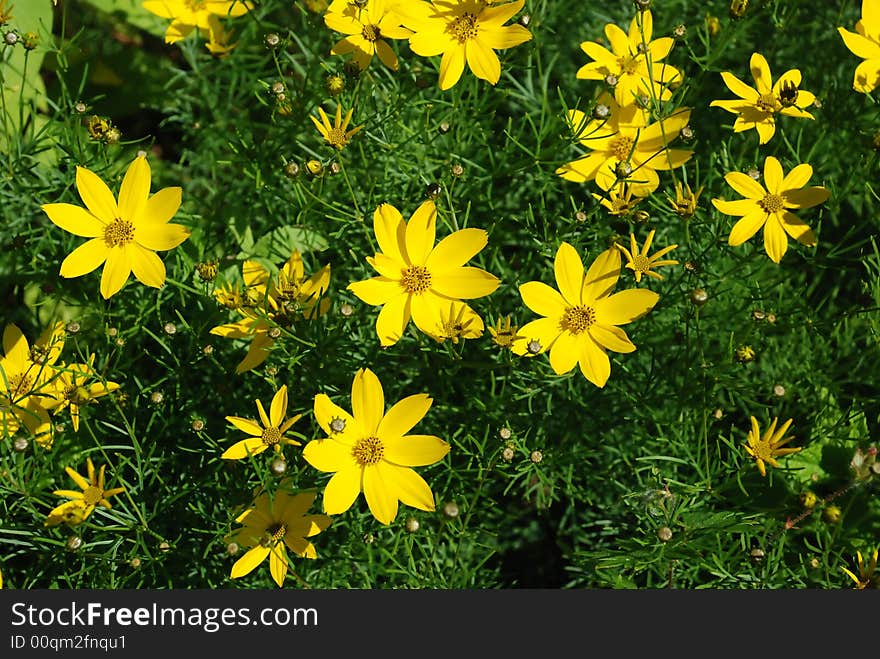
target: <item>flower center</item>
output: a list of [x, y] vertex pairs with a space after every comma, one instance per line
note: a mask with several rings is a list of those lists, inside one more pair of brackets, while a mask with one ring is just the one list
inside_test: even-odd
[[641, 53], [637, 54], [620, 57], [618, 59], [618, 64], [621, 74], [635, 74], [639, 65], [639, 60]]
[[277, 445], [281, 441], [282, 435], [280, 431], [277, 427], [272, 426], [264, 429], [261, 436], [262, 441], [264, 445], [269, 446]]
[[375, 42], [380, 39], [381, 35], [379, 26], [375, 25], [364, 25], [362, 31], [362, 35], [367, 41], [371, 42]]
[[18, 374], [14, 374], [8, 378], [9, 386], [9, 394], [13, 400], [26, 395], [31, 392], [34, 382], [34, 378], [24, 373], [20, 373]]
[[645, 273], [650, 270], [650, 261], [646, 256], [642, 255], [634, 255], [631, 261], [631, 265], [635, 271]]
[[91, 396], [88, 390], [84, 387], [73, 384], [64, 389], [64, 398], [71, 403], [77, 405], [82, 405], [87, 403], [91, 400]]
[[190, 11], [198, 12], [203, 9], [205, 4], [205, 0], [185, 0], [185, 4]]
[[264, 540], [264, 546], [274, 545], [276, 543], [284, 539], [287, 532], [286, 525], [280, 522], [276, 522], [266, 528], [266, 533], [268, 537]]
[[771, 460], [773, 457], [773, 453], [770, 446], [768, 442], [760, 441], [752, 448], [758, 458], [767, 461]]
[[341, 126], [330, 128], [327, 134], [326, 139], [329, 144], [338, 149], [341, 149], [349, 143], [349, 139], [344, 129]]
[[300, 285], [296, 280], [280, 274], [276, 294], [277, 297], [282, 300], [297, 300], [300, 295]]
[[384, 447], [381, 441], [375, 436], [359, 439], [352, 450], [352, 455], [360, 466], [369, 466], [377, 463], [383, 458], [384, 452]]
[[771, 93], [761, 95], [755, 104], [765, 112], [772, 113], [776, 112], [777, 108], [777, 98]]
[[134, 226], [130, 221], [116, 218], [104, 228], [104, 240], [107, 246], [111, 247], [123, 246], [133, 241], [135, 231]]
[[784, 209], [784, 202], [782, 196], [775, 194], [768, 194], [757, 203], [768, 213], [775, 213]]
[[568, 307], [564, 313], [560, 324], [562, 329], [573, 334], [578, 334], [584, 331], [594, 324], [596, 317], [593, 307], [576, 306], [578, 307]]
[[611, 143], [610, 149], [614, 156], [619, 161], [625, 161], [629, 159], [634, 142], [633, 138], [626, 136], [620, 136]]
[[422, 294], [430, 288], [432, 279], [430, 273], [426, 267], [418, 265], [411, 265], [402, 270], [401, 285], [407, 293], [414, 294]]
[[83, 492], [83, 500], [87, 505], [94, 506], [103, 498], [104, 494], [102, 489], [93, 485], [86, 488]]
[[477, 32], [477, 18], [475, 14], [467, 12], [453, 20], [446, 28], [459, 43], [463, 43], [470, 39], [476, 38]]

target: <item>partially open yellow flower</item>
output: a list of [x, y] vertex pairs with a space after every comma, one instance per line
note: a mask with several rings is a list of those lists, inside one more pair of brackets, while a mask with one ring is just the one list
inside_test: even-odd
[[787, 443], [792, 440], [794, 436], [783, 437], [792, 423], [792, 419], [788, 420], [777, 429], [778, 417], [774, 418], [767, 430], [762, 435], [756, 418], [750, 416], [751, 428], [748, 437], [748, 443], [744, 446], [747, 452], [754, 458], [759, 471], [762, 476], [766, 476], [766, 463], [778, 469], [780, 465], [775, 458], [798, 452], [803, 447], [791, 448], [781, 448]]
[[253, 420], [235, 416], [225, 416], [226, 420], [238, 429], [251, 436], [237, 442], [223, 453], [220, 457], [227, 459], [237, 460], [261, 453], [270, 448], [276, 453], [280, 453], [283, 445], [301, 446], [301, 442], [285, 436], [290, 427], [301, 418], [302, 413], [286, 419], [286, 412], [288, 404], [288, 394], [286, 385], [282, 385], [273, 397], [268, 416], [260, 400], [256, 400], [260, 423]]
[[181, 204], [182, 192], [181, 187], [166, 187], [150, 197], [151, 171], [145, 156], [138, 156], [128, 167], [119, 192], [118, 203], [106, 184], [94, 173], [83, 167], [76, 167], [76, 187], [87, 208], [65, 203], [44, 204], [42, 208], [52, 222], [67, 231], [90, 240], [77, 248], [62, 262], [60, 272], [62, 277], [70, 278], [84, 275], [103, 265], [100, 290], [106, 300], [119, 291], [132, 273], [145, 285], [157, 288], [164, 286], [166, 275], [165, 265], [155, 252], [170, 250], [179, 245], [190, 236], [190, 231], [182, 225], [169, 223]]
[[630, 236], [631, 249], [618, 244], [617, 247], [625, 254], [627, 261], [625, 267], [634, 271], [636, 282], [640, 282], [643, 275], [658, 279], [663, 279], [662, 275], [656, 273], [652, 269], [662, 266], [679, 264], [677, 260], [659, 260], [678, 246], [676, 244], [665, 247], [649, 256], [649, 252], [656, 230], [651, 230], [643, 246], [640, 250], [634, 234]]
[[328, 437], [310, 441], [303, 450], [303, 458], [318, 470], [334, 474], [325, 487], [323, 498], [324, 511], [331, 515], [346, 512], [363, 491], [370, 511], [381, 524], [390, 524], [398, 514], [398, 501], [421, 510], [433, 511], [435, 507], [434, 496], [429, 486], [413, 468], [437, 463], [450, 451], [450, 445], [434, 435], [414, 435], [408, 433], [427, 413], [433, 401], [427, 394], [411, 395], [395, 404], [386, 413], [384, 394], [380, 381], [370, 369], [360, 369], [355, 375], [351, 394], [352, 414], [332, 402], [326, 394], [315, 395], [314, 416]]
[[348, 126], [351, 120], [354, 109], [350, 107], [343, 120], [341, 105], [337, 105], [334, 122], [331, 124], [327, 115], [321, 107], [317, 108], [320, 116], [320, 121], [312, 115], [310, 118], [326, 142], [337, 150], [341, 150], [348, 145], [352, 137], [363, 128], [363, 125], [357, 126], [348, 131]]
[[87, 470], [88, 478], [83, 477], [71, 468], [66, 466], [65, 471], [81, 490], [55, 490], [53, 494], [72, 500], [58, 506], [50, 512], [45, 521], [45, 526], [52, 526], [65, 522], [71, 525], [84, 521], [98, 505], [108, 509], [112, 507], [109, 498], [124, 491], [122, 487], [117, 488], [105, 489], [105, 471], [106, 465], [102, 465], [97, 473], [91, 459], [87, 457]]

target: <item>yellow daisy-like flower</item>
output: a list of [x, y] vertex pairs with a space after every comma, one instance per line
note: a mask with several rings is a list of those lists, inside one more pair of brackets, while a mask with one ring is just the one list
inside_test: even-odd
[[355, 62], [361, 70], [366, 69], [375, 54], [387, 68], [397, 71], [398, 67], [398, 58], [385, 39], [407, 39], [412, 35], [412, 31], [400, 25], [401, 20], [392, 8], [392, 4], [384, 0], [369, 0], [361, 7], [347, 0], [335, 0], [328, 8], [324, 18], [325, 24], [332, 30], [348, 35], [336, 43], [331, 50], [332, 55], [345, 55], [351, 53]]
[[721, 72], [722, 77], [726, 85], [740, 99], [730, 100], [716, 100], [711, 102], [709, 106], [716, 106], [734, 114], [738, 115], [733, 128], [735, 132], [742, 132], [753, 128], [759, 133], [759, 144], [766, 144], [775, 134], [777, 114], [800, 118], [815, 119], [805, 108], [814, 103], [815, 97], [811, 92], [799, 88], [802, 78], [799, 69], [789, 69], [774, 84], [767, 60], [757, 52], [752, 54], [750, 61], [751, 72], [756, 87], [751, 87], [729, 72]]
[[782, 166], [774, 156], [767, 156], [764, 165], [764, 179], [766, 188], [749, 176], [740, 172], [731, 172], [725, 175], [725, 181], [737, 192], [747, 198], [733, 201], [713, 199], [712, 204], [723, 213], [735, 216], [742, 216], [732, 228], [728, 241], [731, 246], [739, 246], [756, 234], [759, 229], [764, 228], [764, 243], [766, 252], [774, 262], [779, 263], [786, 252], [788, 244], [787, 235], [807, 246], [816, 246], [816, 238], [814, 232], [791, 210], [809, 208], [825, 202], [831, 196], [828, 190], [820, 186], [804, 187], [812, 175], [812, 167], [808, 164], [800, 164], [784, 176]]
[[52, 428], [45, 405], [52, 390], [52, 382], [56, 372], [54, 366], [60, 356], [64, 343], [64, 322], [58, 322], [45, 330], [33, 346], [29, 346], [27, 339], [18, 326], [11, 324], [5, 326], [2, 339], [4, 354], [0, 361], [0, 434], [10, 437], [23, 426], [43, 448], [51, 449], [53, 439]]
[[865, 60], [855, 68], [853, 79], [853, 89], [861, 93], [870, 94], [880, 82], [880, 0], [863, 0], [861, 6], [861, 19], [855, 24], [856, 33], [851, 32], [841, 27], [837, 28], [847, 48], [854, 54]]
[[644, 110], [635, 105], [624, 107], [614, 105], [608, 118], [585, 121], [581, 111], [569, 112], [569, 122], [581, 145], [593, 151], [588, 155], [557, 168], [556, 173], [567, 180], [578, 182], [594, 180], [601, 189], [608, 191], [617, 186], [626, 186], [630, 195], [646, 198], [660, 185], [657, 171], [671, 169], [681, 166], [693, 156], [693, 151], [669, 147], [689, 121], [691, 112], [690, 108], [680, 108], [669, 116], [647, 125]]
[[634, 196], [632, 187], [624, 181], [622, 185], [616, 186], [607, 191], [602, 194], [592, 193], [593, 198], [597, 200], [601, 206], [607, 209], [610, 214], [614, 216], [628, 216], [633, 213], [636, 207], [645, 198]]
[[79, 431], [80, 407], [92, 402], [101, 397], [119, 389], [120, 385], [114, 382], [104, 381], [92, 382], [100, 376], [93, 370], [94, 355], [90, 355], [87, 363], [76, 363], [59, 366], [55, 370], [56, 378], [52, 381], [51, 398], [43, 403], [46, 408], [56, 414], [66, 408], [69, 410], [74, 431]]
[[74, 525], [87, 519], [97, 505], [108, 509], [112, 508], [109, 498], [124, 491], [123, 487], [104, 489], [106, 465], [102, 465], [97, 474], [91, 458], [87, 458], [87, 478], [80, 475], [70, 467], [66, 467], [65, 471], [81, 490], [57, 490], [52, 493], [70, 500], [58, 506], [51, 511], [44, 522], [45, 526], [54, 526], [63, 522]]
[[857, 575], [845, 567], [840, 567], [856, 584], [855, 589], [860, 590], [866, 589], [870, 587], [880, 587], [880, 578], [875, 579], [874, 574], [877, 566], [878, 558], [878, 549], [875, 549], [869, 563], [865, 563], [861, 552], [857, 550], [857, 555], [858, 575]]
[[251, 507], [234, 520], [243, 526], [232, 533], [227, 539], [249, 549], [232, 567], [230, 577], [234, 579], [247, 575], [269, 556], [270, 575], [278, 586], [282, 586], [288, 570], [288, 549], [299, 557], [314, 559], [318, 556], [314, 546], [307, 538], [313, 537], [330, 526], [331, 520], [328, 516], [319, 514], [314, 515], [306, 514], [316, 495], [310, 492], [292, 495], [279, 489], [271, 499], [266, 493], [259, 495]]
[[803, 449], [802, 447], [792, 448], [782, 448], [782, 446], [792, 440], [794, 436], [782, 437], [793, 422], [791, 418], [776, 429], [778, 418], [774, 418], [767, 430], [761, 435], [758, 423], [755, 417], [751, 416], [751, 429], [748, 436], [748, 443], [743, 446], [749, 454], [755, 459], [758, 469], [762, 476], [766, 476], [766, 463], [778, 469], [779, 465], [775, 458], [795, 453]]
[[363, 125], [357, 126], [348, 131], [348, 127], [353, 113], [353, 107], [348, 110], [344, 119], [342, 117], [342, 110], [341, 105], [337, 105], [336, 110], [335, 119], [332, 125], [323, 109], [319, 107], [318, 112], [320, 116], [320, 120], [311, 115], [310, 118], [326, 142], [337, 150], [341, 150], [349, 144], [351, 137], [362, 129]]
[[239, 320], [212, 328], [209, 333], [226, 338], [250, 340], [248, 352], [236, 368], [236, 373], [243, 373], [257, 367], [267, 359], [274, 343], [281, 335], [281, 327], [292, 327], [299, 316], [312, 320], [329, 310], [330, 300], [323, 297], [329, 286], [330, 264], [326, 265], [310, 277], [306, 277], [301, 254], [296, 249], [279, 272], [276, 281], [272, 281], [271, 275], [261, 263], [254, 261], [245, 261], [242, 267], [244, 291], [232, 286], [215, 289], [215, 296], [219, 302], [242, 316]]
[[104, 265], [100, 287], [101, 294], [106, 299], [119, 292], [131, 273], [145, 285], [158, 288], [164, 285], [166, 276], [165, 266], [155, 252], [174, 249], [190, 236], [190, 231], [182, 225], [169, 223], [181, 204], [182, 192], [181, 187], [167, 187], [150, 196], [151, 169], [144, 156], [138, 156], [128, 167], [119, 192], [118, 204], [110, 190], [98, 176], [86, 168], [76, 166], [76, 187], [87, 208], [65, 203], [44, 204], [42, 208], [52, 222], [68, 232], [91, 239], [73, 251], [61, 264], [60, 275], [67, 278], [82, 276]]
[[379, 205], [374, 213], [374, 232], [381, 252], [366, 260], [380, 275], [367, 280], [351, 283], [348, 287], [358, 298], [370, 305], [383, 305], [377, 320], [376, 329], [382, 346], [390, 346], [399, 341], [411, 317], [420, 331], [436, 338], [443, 321], [442, 314], [448, 311], [450, 302], [481, 297], [491, 294], [500, 284], [500, 280], [482, 269], [463, 265], [487, 245], [488, 237], [486, 230], [474, 228], [461, 229], [450, 234], [435, 246], [437, 208], [431, 199], [420, 205], [407, 223], [395, 207], [386, 203]]
[[674, 44], [674, 38], [664, 37], [652, 40], [653, 32], [653, 19], [650, 11], [638, 12], [631, 22], [628, 33], [615, 24], [605, 24], [605, 35], [611, 47], [611, 51], [596, 42], [586, 41], [581, 44], [582, 49], [592, 61], [579, 69], [576, 75], [578, 79], [595, 80], [605, 80], [611, 75], [617, 80], [614, 90], [615, 100], [623, 106], [631, 104], [640, 96], [665, 100], [671, 98], [670, 84], [679, 84], [683, 77], [679, 70], [661, 61], [667, 57]]
[[261, 402], [257, 398], [256, 403], [260, 419], [260, 424], [254, 420], [233, 416], [225, 416], [226, 420], [238, 429], [251, 436], [239, 441], [225, 451], [221, 457], [225, 459], [237, 460], [261, 453], [271, 447], [276, 453], [280, 453], [284, 444], [296, 446], [301, 446], [300, 441], [283, 436], [295, 422], [302, 418], [302, 413], [285, 420], [288, 403], [288, 394], [286, 385], [282, 385], [274, 395], [268, 416]]
[[652, 269], [662, 266], [679, 264], [678, 260], [659, 260], [666, 254], [676, 248], [677, 244], [665, 247], [649, 257], [648, 253], [656, 230], [651, 230], [647, 237], [643, 246], [640, 251], [635, 235], [631, 233], [631, 250], [627, 250], [623, 245], [615, 244], [624, 254], [627, 260], [626, 267], [634, 271], [636, 282], [640, 282], [643, 275], [658, 279], [663, 279], [662, 275], [656, 273]]
[[657, 293], [644, 289], [630, 289], [611, 294], [618, 280], [621, 269], [620, 249], [613, 247], [601, 253], [586, 272], [580, 257], [572, 245], [563, 241], [555, 257], [554, 270], [558, 291], [543, 282], [533, 281], [520, 285], [519, 290], [526, 307], [544, 317], [527, 323], [518, 332], [527, 339], [512, 345], [513, 353], [535, 355], [550, 351], [550, 365], [556, 374], [565, 374], [578, 364], [583, 375], [597, 387], [604, 387], [610, 374], [610, 363], [607, 350], [623, 353], [633, 352], [636, 347], [620, 327], [643, 316], [654, 307], [659, 298]]
[[[442, 55], [439, 72], [439, 85], [441, 90], [447, 90], [459, 81], [466, 64], [477, 77], [494, 85], [500, 80], [501, 64], [495, 51], [511, 48], [530, 40], [533, 36], [526, 28], [518, 24], [503, 25], [523, 8], [525, 0], [490, 4], [482, 0], [432, 0], [426, 11], [416, 11], [416, 6], [424, 3], [398, 3], [396, 11], [400, 13], [405, 25], [414, 31], [409, 41], [411, 49], [418, 55], [428, 57]], [[415, 6], [409, 8], [402, 7], [407, 4]]]
[[142, 5], [144, 9], [158, 16], [172, 21], [165, 31], [165, 42], [171, 44], [185, 38], [196, 29], [204, 36], [209, 36], [216, 45], [216, 33], [220, 17], [240, 17], [252, 9], [254, 5], [246, 0], [145, 0]]
[[433, 401], [427, 394], [411, 395], [395, 404], [386, 413], [383, 388], [375, 374], [369, 369], [359, 369], [354, 378], [351, 396], [352, 414], [336, 405], [324, 394], [315, 395], [314, 416], [328, 437], [310, 441], [303, 450], [303, 458], [319, 471], [333, 473], [323, 492], [324, 511], [329, 514], [339, 514], [348, 510], [362, 491], [373, 516], [384, 525], [390, 524], [397, 516], [398, 502], [425, 511], [435, 510], [434, 496], [429, 486], [413, 468], [437, 463], [450, 451], [450, 445], [434, 435], [412, 435], [407, 433], [426, 415]]
[[442, 342], [448, 339], [457, 344], [460, 339], [468, 339], [479, 338], [485, 329], [483, 319], [467, 304], [458, 300], [452, 300], [445, 309], [441, 307], [440, 322], [431, 338]]

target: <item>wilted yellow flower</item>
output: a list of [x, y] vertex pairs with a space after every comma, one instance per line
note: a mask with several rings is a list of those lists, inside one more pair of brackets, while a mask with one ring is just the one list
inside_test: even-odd
[[494, 343], [502, 348], [511, 348], [516, 341], [526, 338], [518, 334], [518, 326], [512, 324], [510, 316], [503, 318], [498, 318], [494, 326], [488, 328]]
[[875, 578], [875, 572], [878, 560], [878, 549], [875, 549], [869, 563], [864, 562], [861, 552], [857, 550], [857, 555], [858, 575], [857, 575], [845, 567], [840, 567], [856, 584], [855, 589], [862, 590], [871, 587], [875, 588], [880, 587], [880, 576]]
[[118, 383], [102, 380], [93, 368], [94, 357], [92, 353], [89, 358], [87, 363], [78, 363], [62, 365], [55, 368], [55, 377], [52, 381], [48, 399], [44, 401], [43, 405], [55, 414], [66, 408], [69, 410], [73, 427], [76, 432], [79, 428], [80, 412], [81, 407], [120, 388]]
[[638, 204], [644, 200], [644, 197], [638, 197], [633, 195], [633, 188], [626, 181], [622, 181], [620, 185], [615, 186], [601, 195], [593, 192], [592, 195], [611, 215], [625, 217], [630, 215], [635, 209]]
[[684, 184], [680, 181], [676, 181], [674, 186], [675, 192], [675, 198], [666, 195], [673, 209], [680, 217], [687, 218], [693, 216], [696, 211], [698, 200], [705, 186], [700, 186], [694, 194], [689, 185]]

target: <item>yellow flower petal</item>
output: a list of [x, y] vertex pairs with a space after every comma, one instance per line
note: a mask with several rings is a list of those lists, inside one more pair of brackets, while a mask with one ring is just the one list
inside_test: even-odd
[[584, 283], [584, 268], [580, 257], [574, 247], [566, 242], [562, 242], [557, 251], [554, 262], [554, 274], [559, 291], [569, 306], [578, 306], [581, 302], [581, 290]]
[[131, 220], [136, 219], [142, 207], [146, 204], [149, 194], [151, 179], [150, 166], [144, 156], [138, 156], [128, 167], [120, 188], [119, 195], [118, 208], [121, 218]]
[[550, 352], [550, 364], [556, 374], [559, 375], [566, 373], [573, 369], [577, 363], [579, 355], [581, 342], [581, 338], [569, 332], [563, 330], [552, 346]]
[[[331, 401], [329, 397], [325, 394], [317, 394], [314, 399], [314, 405], [313, 409], [315, 417], [323, 431], [329, 436], [341, 440], [353, 434], [358, 435], [362, 434], [362, 429], [355, 419], [348, 412]], [[344, 427], [342, 431], [332, 429], [330, 424], [335, 419], [342, 419], [344, 422]]]
[[410, 296], [402, 291], [400, 294], [386, 302], [379, 313], [376, 324], [376, 330], [382, 346], [389, 346], [395, 344], [402, 336], [411, 317]]
[[410, 263], [404, 254], [405, 248], [406, 224], [400, 212], [391, 204], [383, 203], [378, 206], [374, 212], [373, 221], [374, 232], [381, 252], [397, 262], [404, 263]]
[[446, 270], [433, 274], [431, 289], [444, 296], [455, 299], [473, 299], [483, 297], [490, 294], [496, 290], [500, 284], [500, 279], [480, 268], [469, 266], [462, 266], [450, 270]]
[[579, 297], [585, 304], [589, 304], [610, 294], [619, 279], [621, 264], [621, 258], [620, 251], [615, 247], [611, 247], [598, 255], [584, 277], [582, 290]]
[[360, 468], [353, 455], [351, 446], [333, 438], [311, 440], [303, 450], [303, 457], [311, 466], [320, 471], [332, 473], [356, 468]]
[[772, 194], [779, 194], [782, 190], [781, 186], [783, 182], [783, 170], [779, 161], [774, 156], [769, 156], [765, 158], [764, 169], [764, 183], [767, 191]]
[[406, 467], [414, 467], [431, 465], [443, 459], [450, 451], [450, 445], [438, 437], [431, 435], [408, 435], [400, 437], [383, 437], [384, 459], [391, 463]]
[[608, 350], [620, 353], [629, 353], [635, 351], [636, 347], [629, 339], [624, 330], [614, 325], [604, 325], [596, 323], [591, 326], [588, 331], [591, 337], [601, 346]]
[[224, 459], [237, 460], [244, 459], [250, 456], [260, 454], [269, 447], [264, 443], [260, 437], [251, 437], [237, 442], [226, 450], [220, 457]]
[[364, 469], [358, 465], [338, 470], [327, 484], [323, 494], [323, 506], [324, 512], [330, 515], [341, 514], [350, 508], [360, 493], [363, 473]]
[[263, 431], [263, 427], [254, 421], [250, 419], [232, 416], [226, 416], [225, 419], [238, 429], [254, 437], [260, 437]]
[[436, 219], [437, 213], [436, 206], [432, 200], [427, 200], [420, 205], [407, 224], [405, 236], [406, 250], [411, 263], [421, 265], [425, 263], [434, 246], [436, 230]]
[[722, 72], [721, 75], [724, 83], [732, 92], [742, 99], [754, 102], [758, 99], [759, 95], [757, 90], [746, 84], [729, 72]]
[[766, 59], [760, 53], [753, 53], [750, 59], [750, 69], [755, 82], [755, 86], [759, 94], [768, 94], [772, 92], [772, 78], [770, 69]]
[[811, 228], [793, 213], [787, 211], [782, 214], [781, 220], [783, 229], [794, 239], [806, 246], [815, 246], [817, 241], [814, 233]]
[[581, 371], [585, 378], [598, 387], [604, 387], [610, 375], [610, 361], [605, 351], [591, 339], [584, 342], [578, 361]]
[[369, 369], [358, 369], [353, 381], [351, 396], [352, 414], [367, 434], [376, 437], [378, 427], [384, 415], [384, 393], [381, 383], [376, 375]]
[[542, 316], [549, 317], [561, 317], [568, 305], [563, 297], [557, 290], [542, 282], [532, 281], [520, 285], [519, 290], [520, 294], [525, 305], [534, 312]]
[[145, 223], [137, 226], [135, 234], [135, 241], [145, 248], [155, 251], [166, 251], [175, 248], [191, 236], [190, 230], [180, 224], [156, 223]]
[[451, 270], [462, 266], [484, 248], [488, 241], [488, 235], [485, 230], [474, 228], [469, 228], [456, 231], [442, 239], [432, 250], [425, 263], [429, 271], [438, 273], [447, 270]]
[[382, 305], [394, 298], [402, 294], [402, 289], [399, 281], [393, 280], [382, 276], [352, 283], [347, 286], [347, 290], [349, 290], [362, 301], [371, 306], [377, 306]]
[[645, 289], [627, 289], [596, 301], [592, 304], [596, 314], [596, 322], [604, 326], [627, 324], [647, 314], [656, 304], [659, 299], [659, 294]]
[[426, 394], [416, 394], [407, 397], [397, 402], [387, 411], [379, 424], [377, 431], [377, 436], [383, 439], [401, 437], [411, 430], [427, 413], [434, 400]]
[[753, 210], [738, 220], [732, 229], [728, 239], [728, 244], [732, 246], [738, 246], [748, 240], [757, 233], [760, 228], [765, 224], [768, 216], [767, 212], [761, 208], [756, 206]]
[[108, 299], [122, 288], [131, 273], [131, 258], [127, 250], [128, 246], [111, 248], [107, 250], [107, 258], [103, 268], [100, 286], [100, 292], [105, 299]]
[[465, 52], [468, 65], [471, 70], [477, 77], [485, 80], [494, 85], [500, 80], [501, 68], [500, 61], [496, 53], [479, 39], [471, 39], [466, 42], [466, 47]]
[[82, 237], [94, 238], [103, 235], [104, 224], [96, 217], [81, 207], [71, 204], [61, 203], [45, 204], [41, 207], [52, 222], [61, 228], [75, 235]]
[[758, 208], [755, 200], [750, 198], [731, 201], [719, 199], [712, 199], [711, 201], [714, 207], [724, 214], [735, 216], [741, 216], [746, 215]]
[[278, 586], [282, 586], [288, 570], [288, 561], [284, 544], [279, 542], [274, 544], [269, 555], [270, 561], [270, 573], [273, 579]]
[[288, 391], [286, 385], [282, 385], [274, 395], [270, 407], [270, 421], [272, 426], [276, 427], [280, 427], [285, 417], [288, 404]]
[[383, 463], [381, 474], [387, 479], [395, 497], [406, 505], [429, 512], [435, 510], [434, 496], [429, 486], [423, 478], [412, 469]]
[[60, 267], [60, 276], [67, 278], [77, 277], [93, 271], [104, 263], [110, 251], [103, 238], [94, 238], [79, 246], [65, 258]]
[[257, 545], [245, 553], [241, 558], [236, 561], [231, 570], [230, 574], [231, 578], [239, 578], [248, 574], [252, 571], [269, 555], [270, 549], [261, 545]]
[[441, 60], [439, 78], [439, 85], [441, 90], [447, 90], [456, 84], [460, 78], [464, 70], [466, 59], [464, 44], [458, 44], [444, 52]]
[[110, 224], [118, 215], [116, 201], [112, 193], [105, 183], [96, 174], [85, 168], [77, 165], [76, 172], [76, 184], [79, 194], [89, 211], [105, 224]]
[[528, 323], [518, 330], [517, 334], [525, 340], [517, 341], [510, 347], [513, 353], [521, 356], [527, 353], [530, 342], [534, 341], [538, 341], [541, 349], [538, 354], [545, 352], [551, 348], [562, 332], [559, 318], [541, 318]]
[[765, 249], [767, 253], [774, 262], [779, 263], [787, 250], [788, 244], [786, 234], [782, 227], [781, 223], [775, 214], [771, 214], [768, 218], [764, 226], [764, 239]]
[[398, 502], [397, 489], [393, 484], [392, 478], [395, 474], [392, 466], [380, 461], [374, 465], [365, 467], [363, 471], [363, 491], [369, 508], [374, 517], [382, 524], [389, 525], [397, 515], [398, 509]]
[[133, 243], [125, 247], [130, 259], [131, 271], [140, 282], [148, 286], [156, 288], [160, 288], [164, 286], [166, 275], [166, 270], [162, 260], [158, 257], [156, 253], [143, 247], [136, 243]]
[[725, 175], [725, 180], [735, 191], [744, 196], [749, 198], [758, 200], [762, 199], [766, 196], [767, 192], [759, 183], [745, 173], [739, 172], [730, 172]]

